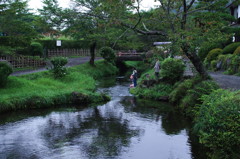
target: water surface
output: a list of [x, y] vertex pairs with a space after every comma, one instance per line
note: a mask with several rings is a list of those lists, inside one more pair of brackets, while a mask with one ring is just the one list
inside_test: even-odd
[[189, 122], [170, 105], [166, 103], [156, 102], [137, 99], [130, 94], [128, 88], [129, 83], [112, 81], [106, 80], [98, 86], [102, 88], [98, 91], [108, 93], [112, 96], [112, 100], [106, 104], [92, 107], [79, 106], [55, 109], [46, 109], [26, 111], [20, 111], [12, 113], [1, 114], [0, 123], [0, 159], [81, 159], [194, 159], [203, 158], [204, 154], [193, 136], [189, 132], [190, 126]]

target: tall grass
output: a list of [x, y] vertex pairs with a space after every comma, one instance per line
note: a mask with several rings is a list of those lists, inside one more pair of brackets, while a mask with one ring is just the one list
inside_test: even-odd
[[88, 96], [91, 100], [91, 102], [98, 102], [102, 99], [100, 94], [94, 93], [96, 80], [102, 77], [116, 74], [117, 68], [111, 64], [107, 63], [103, 61], [97, 61], [95, 68], [86, 63], [81, 65], [70, 68], [68, 68], [68, 75], [64, 77], [59, 79], [55, 79], [51, 72], [47, 71], [38, 73], [30, 74], [18, 77], [11, 76], [6, 87], [0, 90], [0, 112], [12, 110], [32, 107], [33, 108], [44, 107], [55, 106], [59, 104], [65, 104], [71, 102], [71, 92], [78, 92]]

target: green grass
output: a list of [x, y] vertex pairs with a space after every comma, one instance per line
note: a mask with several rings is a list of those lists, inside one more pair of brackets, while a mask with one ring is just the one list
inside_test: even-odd
[[[163, 82], [161, 83], [156, 84], [152, 87], [147, 88], [143, 87], [141, 87], [142, 83], [144, 80], [155, 79], [154, 70], [150, 68], [151, 69], [146, 69], [139, 79], [138, 80], [138, 86], [136, 88], [132, 88], [130, 89], [130, 93], [135, 95], [136, 96], [141, 98], [148, 99], [158, 100], [162, 97], [165, 96], [169, 96], [169, 95], [173, 89], [173, 85], [168, 84]], [[149, 77], [145, 76], [148, 75], [149, 75]]]
[[18, 77], [10, 76], [7, 86], [4, 88], [0, 89], [0, 111], [6, 111], [25, 108], [35, 108], [44, 107], [55, 106], [59, 104], [65, 104], [70, 102], [72, 92], [78, 92], [88, 96], [91, 102], [98, 102], [102, 100], [101, 95], [94, 93], [96, 86], [96, 79], [102, 78], [102, 77], [116, 74], [117, 68], [114, 66], [103, 61], [97, 61], [95, 67], [90, 66], [88, 63], [73, 67], [68, 69], [68, 75], [60, 79], [55, 79], [52, 74], [48, 71], [31, 74], [26, 75]]
[[30, 70], [35, 69], [37, 68], [31, 67], [25, 67], [23, 68], [13, 68], [13, 70], [14, 72], [19, 71]]
[[169, 96], [169, 95], [173, 89], [173, 86], [169, 84], [159, 83], [161, 84], [154, 85], [153, 87], [147, 88], [143, 88], [139, 87], [133, 88], [130, 89], [130, 93], [134, 94], [136, 96], [144, 99], [148, 99], [159, 100], [161, 97], [165, 96]]

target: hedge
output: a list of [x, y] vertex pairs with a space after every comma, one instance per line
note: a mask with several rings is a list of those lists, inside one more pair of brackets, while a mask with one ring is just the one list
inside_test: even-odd
[[234, 52], [237, 48], [238, 47], [240, 46], [240, 42], [235, 42], [237, 43], [232, 43], [226, 46], [223, 50], [223, 54], [233, 54]]

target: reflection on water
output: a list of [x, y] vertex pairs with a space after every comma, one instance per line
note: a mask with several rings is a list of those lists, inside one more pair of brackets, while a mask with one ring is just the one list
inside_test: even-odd
[[85, 108], [70, 108], [50, 110], [34, 111], [12, 113], [1, 115], [0, 126], [0, 158], [27, 159], [99, 159], [105, 158], [110, 159], [192, 159], [203, 158], [199, 154], [198, 144], [194, 143], [189, 136], [189, 125], [187, 121], [168, 104], [137, 99], [130, 95], [126, 84], [122, 83], [115, 85], [108, 84], [109, 81], [105, 83], [101, 83], [101, 86], [108, 87], [99, 89], [99, 91], [109, 93], [112, 97], [111, 101], [101, 106]]

